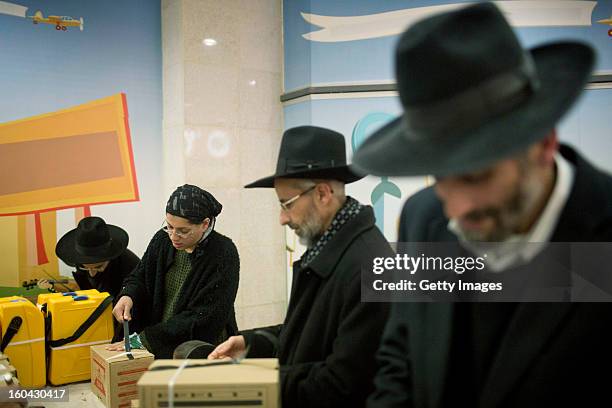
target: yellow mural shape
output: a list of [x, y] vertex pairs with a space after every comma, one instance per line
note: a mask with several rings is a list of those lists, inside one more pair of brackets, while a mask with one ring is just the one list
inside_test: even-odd
[[125, 93], [108, 97], [58, 111], [0, 124], [0, 260], [0, 292], [21, 286], [23, 282], [46, 278], [57, 278], [59, 274], [58, 261], [55, 252], [57, 233], [56, 209], [74, 208], [77, 220], [89, 214], [89, 206], [109, 203], [135, 201], [139, 199], [129, 127], [127, 105]]
[[0, 177], [0, 215], [30, 214], [38, 212], [108, 203], [134, 201], [139, 200], [129, 130], [126, 98], [124, 94], [118, 94], [63, 110], [0, 124], [0, 174], [9, 176]]

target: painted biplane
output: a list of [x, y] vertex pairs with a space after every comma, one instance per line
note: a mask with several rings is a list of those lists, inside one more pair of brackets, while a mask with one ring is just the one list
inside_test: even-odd
[[28, 16], [26, 17], [32, 19], [34, 25], [35, 24], [43, 23], [46, 24], [55, 25], [56, 30], [60, 31], [66, 31], [68, 27], [79, 27], [82, 32], [83, 28], [84, 21], [82, 17], [79, 20], [69, 16], [60, 16], [50, 15], [45, 18], [41, 10], [37, 10], [33, 16]]
[[[612, 26], [612, 17], [611, 17], [607, 19], [598, 20], [597, 22], [601, 24], [605, 24], [611, 26]], [[612, 37], [612, 28], [608, 30], [608, 36]]]

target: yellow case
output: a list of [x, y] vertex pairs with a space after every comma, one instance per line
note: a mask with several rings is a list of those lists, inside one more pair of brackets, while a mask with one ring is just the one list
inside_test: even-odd
[[[112, 310], [112, 302], [98, 318], [83, 334], [80, 338], [75, 341], [59, 347], [50, 347], [49, 358], [48, 379], [51, 384], [58, 385], [81, 381], [89, 380], [91, 375], [90, 352], [90, 346], [98, 344], [111, 343], [114, 333]], [[76, 296], [52, 296], [47, 299], [47, 313], [51, 321], [48, 340], [57, 340], [69, 337], [85, 322], [103, 300], [110, 296], [107, 292]]]
[[10, 362], [17, 370], [17, 375], [22, 386], [27, 387], [45, 387], [46, 381], [45, 338], [44, 317], [40, 310], [30, 301], [22, 297], [13, 296], [11, 297], [0, 298], [0, 325], [3, 338], [13, 317], [19, 316], [23, 319], [21, 326], [4, 351], [9, 358]]
[[70, 296], [88, 295], [93, 294], [98, 294], [99, 292], [95, 289], [91, 289], [87, 290], [82, 290], [71, 292], [67, 292], [47, 293], [39, 294], [37, 298], [37, 307], [40, 309], [47, 303], [48, 299], [52, 298]]

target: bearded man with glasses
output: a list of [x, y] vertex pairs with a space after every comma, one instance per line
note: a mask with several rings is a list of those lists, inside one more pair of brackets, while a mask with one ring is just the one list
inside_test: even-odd
[[281, 397], [283, 407], [359, 407], [364, 405], [366, 396], [373, 388], [372, 378], [375, 372], [374, 353], [378, 346], [389, 309], [387, 303], [367, 303], [361, 301], [361, 269], [368, 266], [374, 256], [394, 256], [391, 248], [376, 226], [372, 208], [345, 194], [345, 184], [361, 179], [346, 164], [345, 137], [336, 131], [313, 126], [302, 126], [287, 130], [282, 138], [276, 173], [245, 186], [274, 188], [279, 199], [280, 209], [280, 224], [289, 226], [308, 249], [301, 259], [294, 263], [292, 290], [285, 322], [280, 325], [244, 331], [221, 344], [209, 356], [209, 360], [227, 357], [240, 358], [248, 351], [247, 358], [278, 357], [280, 365]]
[[[134, 331], [129, 340], [133, 347], [144, 347], [158, 358], [172, 358], [174, 349], [182, 343], [191, 340], [201, 340], [216, 345], [237, 332], [234, 305], [239, 279], [239, 259], [237, 250], [232, 240], [213, 230], [215, 221], [222, 208], [221, 204], [208, 192], [196, 186], [186, 184], [176, 189], [169, 198], [166, 207], [166, 217], [161, 229], [155, 234], [137, 268], [125, 279], [119, 300], [114, 308], [113, 313], [119, 322], [131, 321], [130, 331]], [[108, 346], [109, 350], [122, 351], [125, 345], [121, 342]]]

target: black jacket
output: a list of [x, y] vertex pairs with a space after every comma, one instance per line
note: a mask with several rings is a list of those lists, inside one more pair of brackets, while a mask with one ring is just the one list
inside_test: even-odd
[[182, 342], [194, 339], [203, 340], [216, 345], [225, 331], [228, 336], [237, 332], [234, 306], [239, 280], [239, 257], [236, 247], [230, 239], [214, 231], [209, 236], [205, 241], [199, 244], [191, 254], [192, 269], [181, 288], [180, 294], [175, 307], [175, 315], [166, 322], [161, 322], [165, 299], [164, 295], [165, 277], [174, 260], [175, 250], [166, 232], [160, 230], [154, 236], [137, 268], [126, 279], [120, 296], [126, 295], [132, 298], [134, 306], [130, 331], [139, 332], [143, 330], [152, 352], [158, 358], [172, 358], [173, 351]]
[[138, 257], [127, 248], [120, 256], [110, 261], [108, 265], [104, 271], [91, 277], [87, 271], [78, 269], [73, 272], [73, 277], [81, 290], [96, 289], [100, 292], [108, 292], [113, 298], [116, 303], [117, 296], [121, 290], [124, 279], [135, 269], [139, 261]]
[[286, 407], [359, 407], [364, 405], [366, 397], [373, 387], [372, 380], [375, 370], [374, 353], [378, 346], [388, 311], [388, 303], [361, 303], [360, 273], [362, 265], [369, 265], [373, 256], [394, 256], [390, 246], [376, 226], [372, 208], [366, 206], [360, 213], [338, 232], [324, 247], [319, 255], [306, 267], [302, 269], [300, 261], [294, 262], [292, 292], [285, 321], [282, 325], [243, 332], [250, 348], [248, 357], [267, 357], [278, 356], [281, 367], [282, 405]]
[[[472, 407], [591, 406], [590, 401], [597, 401], [597, 405], [610, 405], [609, 382], [604, 374], [612, 365], [612, 303], [482, 303], [479, 310], [491, 316], [502, 316], [510, 309], [507, 322], [501, 326], [501, 335], [492, 342], [479, 345], [491, 351], [489, 372], [476, 390]], [[393, 306], [378, 355], [380, 367], [375, 380], [377, 390], [368, 401], [368, 407], [441, 407], [452, 406], [447, 395], [461, 391], [456, 384], [471, 384], [470, 372], [455, 365], [452, 370], [452, 362], [473, 360], [479, 348], [475, 343], [462, 344], [460, 330], [452, 324], [459, 319], [474, 325], [474, 317], [461, 317], [458, 312], [468, 303], [398, 303]], [[571, 192], [552, 237], [551, 242], [612, 242], [612, 177], [597, 170], [570, 148], [562, 146], [561, 154], [575, 166], [575, 178]], [[447, 228], [448, 219], [444, 216], [441, 204], [432, 189], [428, 188], [418, 193], [406, 202], [401, 216], [400, 241], [451, 241], [457, 239]], [[496, 327], [493, 320], [475, 322], [485, 327]], [[607, 264], [601, 271], [612, 271]], [[472, 339], [482, 342], [482, 338]]]

